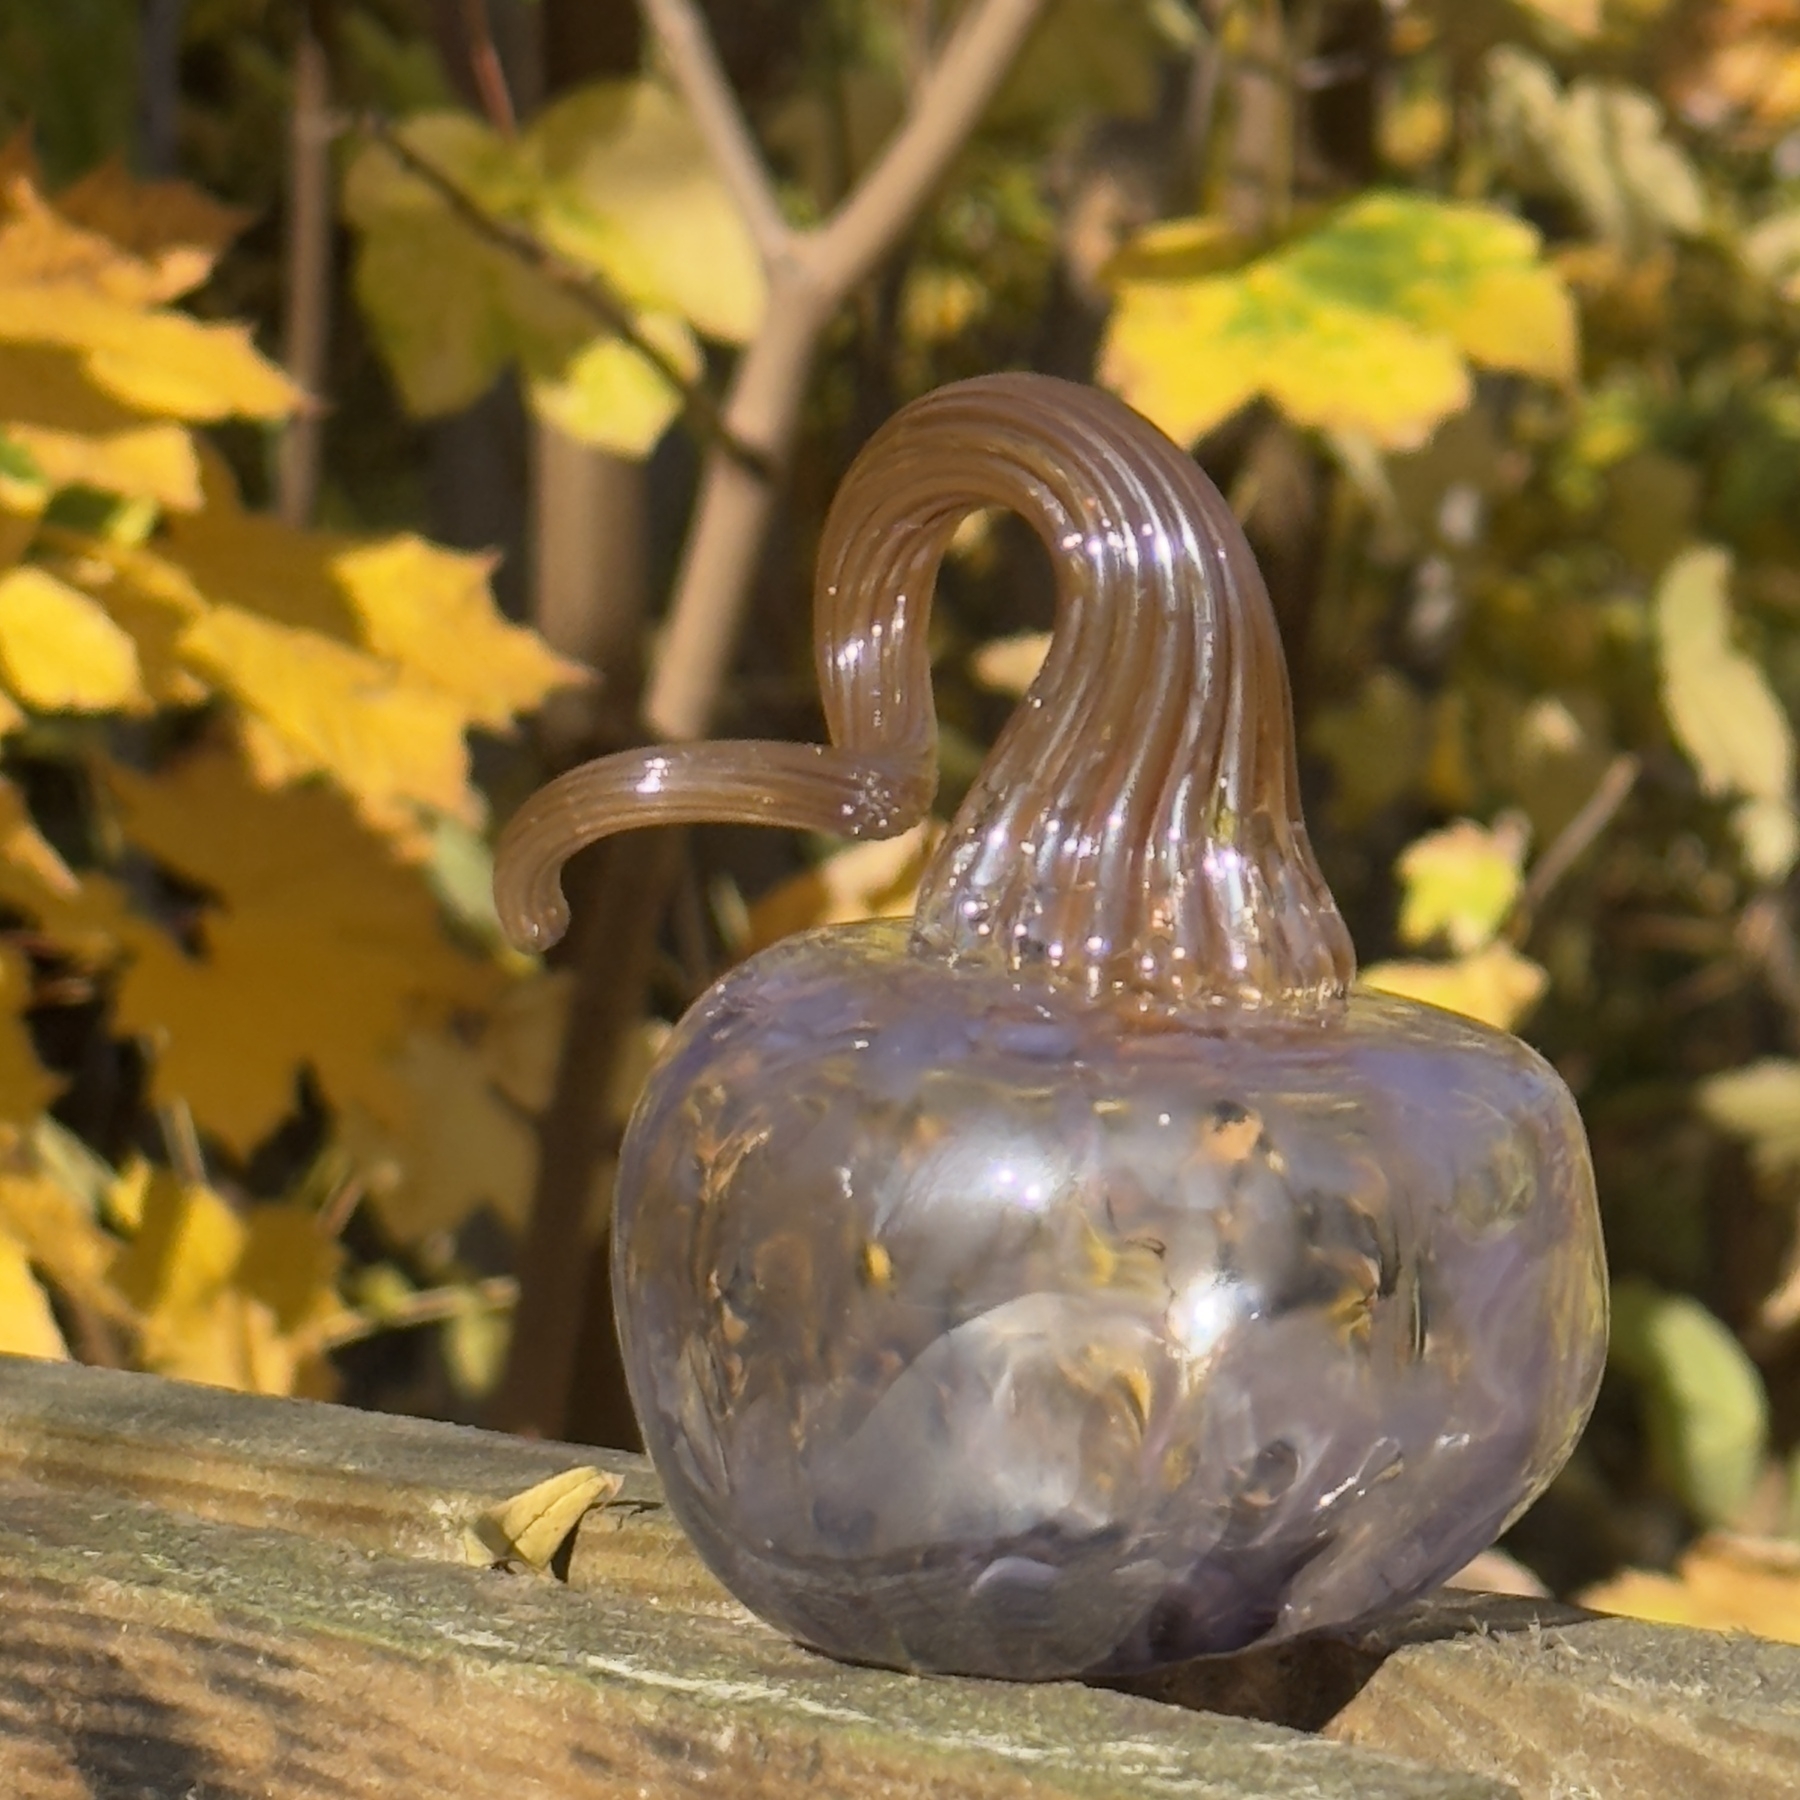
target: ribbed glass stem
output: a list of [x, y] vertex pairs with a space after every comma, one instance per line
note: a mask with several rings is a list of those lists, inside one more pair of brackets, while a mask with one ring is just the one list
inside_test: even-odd
[[919, 953], [1053, 976], [1093, 994], [1124, 993], [1182, 1005], [1329, 999], [1353, 978], [1352, 946], [1313, 858], [1299, 813], [1290, 696], [1272, 611], [1247, 543], [1224, 502], [1194, 463], [1136, 414], [1098, 391], [1040, 376], [1011, 373], [948, 386], [907, 407], [873, 438], [846, 478], [827, 521], [816, 592], [819, 671], [832, 748], [764, 743], [690, 745], [600, 759], [554, 781], [523, 807], [502, 841], [495, 888], [504, 924], [519, 943], [550, 943], [567, 923], [557, 879], [562, 861], [585, 842], [634, 825], [709, 820], [781, 824], [857, 837], [891, 836], [922, 818], [935, 788], [935, 736], [926, 625], [939, 562], [960, 520], [979, 506], [1017, 511], [1047, 543], [1058, 577], [1052, 650], [956, 818], [922, 885], [914, 940]]

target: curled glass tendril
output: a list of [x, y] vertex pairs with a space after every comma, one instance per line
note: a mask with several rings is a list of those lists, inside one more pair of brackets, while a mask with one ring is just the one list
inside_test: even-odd
[[927, 623], [937, 567], [959, 523], [973, 510], [991, 505], [1019, 512], [1043, 538], [1058, 571], [1051, 652], [953, 823], [920, 892], [914, 943], [957, 959], [1010, 968], [1042, 964], [1094, 993], [1118, 988], [1179, 1003], [1321, 1000], [1344, 993], [1355, 970], [1350, 941], [1313, 858], [1300, 814], [1286, 667], [1262, 578], [1236, 521], [1198, 467], [1137, 415], [1096, 390], [1006, 373], [936, 391], [875, 436], [840, 490], [824, 530], [816, 599], [818, 670], [832, 747], [769, 742], [696, 743], [604, 757], [551, 782], [515, 816], [500, 845], [496, 894], [504, 927], [519, 945], [548, 946], [567, 926], [558, 870], [573, 850], [622, 828], [705, 821], [772, 824], [866, 839], [894, 835], [920, 822], [937, 788]]

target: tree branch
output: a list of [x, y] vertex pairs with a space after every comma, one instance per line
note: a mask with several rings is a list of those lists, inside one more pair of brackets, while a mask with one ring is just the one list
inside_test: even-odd
[[488, 121], [502, 135], [509, 138], [517, 133], [517, 112], [501, 58], [493, 36], [486, 0], [463, 0], [462, 11], [464, 32], [467, 39], [470, 76]]
[[974, 129], [1042, 11], [1045, 0], [984, 0], [962, 18], [924, 83], [910, 115], [868, 175], [820, 231], [808, 235], [814, 246], [811, 259], [815, 274], [834, 300], [839, 300], [868, 275], [912, 221]]
[[643, 13], [702, 134], [721, 177], [730, 190], [766, 266], [772, 265], [791, 252], [795, 235], [783, 216], [773, 181], [720, 64], [709, 32], [693, 0], [641, 0]]
[[569, 262], [524, 228], [490, 213], [451, 176], [412, 147], [388, 122], [373, 114], [364, 119], [364, 130], [410, 173], [431, 188], [465, 225], [531, 268], [591, 315], [602, 327], [629, 345], [681, 396], [684, 414], [697, 435], [735, 459], [760, 467], [764, 458], [753, 446], [734, 439], [721, 417], [718, 401], [703, 385], [691, 379], [669, 353], [642, 332], [631, 305], [598, 276]]

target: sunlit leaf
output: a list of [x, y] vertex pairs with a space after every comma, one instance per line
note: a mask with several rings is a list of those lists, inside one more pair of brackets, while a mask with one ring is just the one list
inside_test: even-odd
[[0, 1228], [0, 1354], [65, 1360], [69, 1353], [45, 1293], [33, 1273], [23, 1247], [5, 1230]]
[[409, 533], [337, 554], [330, 565], [361, 624], [363, 639], [370, 649], [459, 702], [469, 722], [496, 729], [510, 725], [519, 713], [535, 709], [555, 689], [590, 679], [584, 669], [555, 653], [534, 633], [505, 621], [494, 604], [490, 583], [492, 558], [444, 549]]
[[1466, 819], [1416, 841], [1403, 852], [1396, 866], [1403, 888], [1398, 924], [1400, 939], [1408, 945], [1424, 945], [1440, 935], [1458, 955], [1473, 952], [1490, 942], [1514, 905], [1522, 884], [1523, 833], [1486, 828]]
[[1697, 1517], [1708, 1523], [1727, 1523], [1749, 1496], [1761, 1467], [1768, 1434], [1768, 1404], [1761, 1377], [1730, 1330], [1701, 1304], [1688, 1296], [1666, 1293], [1635, 1277], [1614, 1284], [1611, 1359], [1636, 1382], [1643, 1399], [1652, 1452], [1664, 1477]]
[[583, 1465], [549, 1478], [481, 1515], [471, 1531], [486, 1560], [514, 1561], [539, 1572], [545, 1572], [586, 1511], [617, 1493], [621, 1485], [620, 1477]]
[[1792, 727], [1758, 666], [1730, 641], [1730, 554], [1718, 548], [1698, 547], [1683, 553], [1670, 566], [1656, 590], [1655, 619], [1663, 704], [1676, 740], [1692, 762], [1706, 793], [1768, 803], [1763, 811], [1752, 811], [1741, 819], [1741, 837], [1750, 866], [1765, 879], [1778, 879], [1794, 862], [1795, 832], [1771, 828], [1766, 809], [1779, 809], [1791, 816], [1795, 751]]
[[0, 576], [0, 678], [18, 699], [35, 710], [96, 712], [147, 707], [148, 697], [143, 689], [134, 642], [90, 597], [37, 567], [22, 566]]
[[462, 713], [446, 695], [397, 675], [381, 661], [316, 634], [282, 626], [235, 607], [218, 607], [186, 629], [181, 644], [188, 659], [237, 700], [246, 712], [245, 743], [259, 778], [276, 787], [316, 774], [329, 774], [375, 820], [388, 826], [408, 804], [466, 817], [472, 805]]
[[459, 1005], [479, 1010], [493, 999], [499, 976], [449, 944], [427, 885], [357, 822], [343, 799], [317, 785], [262, 793], [229, 754], [209, 748], [156, 778], [113, 772], [129, 839], [221, 900], [204, 914], [202, 953], [195, 958], [148, 924], [133, 929], [133, 957], [118, 987], [119, 1027], [145, 1035], [154, 1049], [156, 1095], [186, 1100], [203, 1126], [246, 1152], [288, 1112], [299, 1067], [309, 1065], [333, 1102], [356, 1102], [383, 1120], [404, 1119], [409, 1097], [391, 1061], [413, 1031], [439, 1026]]
[[1024, 695], [1041, 668], [1050, 646], [1050, 633], [1032, 632], [990, 641], [979, 648], [970, 659], [971, 672], [978, 683], [991, 691], [1016, 696]]
[[1756, 1164], [1765, 1174], [1774, 1175], [1800, 1166], [1800, 1062], [1770, 1057], [1711, 1078], [1699, 1084], [1699, 1100], [1702, 1111], [1715, 1125], [1749, 1142]]
[[1362, 969], [1359, 979], [1365, 987], [1438, 1006], [1504, 1030], [1513, 1030], [1540, 1000], [1549, 983], [1543, 968], [1502, 941], [1497, 941], [1472, 954], [1449, 961], [1387, 961]]
[[1159, 277], [1143, 269], [1118, 283], [1118, 300], [1104, 352], [1103, 375], [1123, 396], [1180, 441], [1191, 441], [1253, 398], [1265, 395], [1301, 424], [1364, 435], [1388, 449], [1416, 445], [1469, 400], [1471, 363], [1563, 381], [1573, 374], [1575, 341], [1573, 306], [1558, 275], [1542, 261], [1535, 231], [1498, 211], [1379, 191], [1354, 201], [1318, 228], [1232, 274]]
[[1576, 1596], [1578, 1603], [1593, 1610], [1667, 1624], [1728, 1631], [1747, 1631], [1774, 1641], [1800, 1644], [1800, 1547], [1790, 1541], [1748, 1539], [1715, 1532], [1684, 1553], [1673, 1575], [1627, 1568]]
[[542, 170], [543, 190], [534, 214], [542, 235], [565, 255], [606, 275], [644, 312], [676, 310], [704, 336], [735, 343], [747, 342], [760, 321], [765, 300], [762, 270], [751, 239], [690, 114], [670, 90], [652, 81], [613, 81], [580, 88], [546, 108], [533, 121], [523, 146]]
[[750, 937], [741, 949], [748, 952], [798, 931], [876, 917], [905, 917], [912, 912], [920, 879], [944, 834], [940, 821], [928, 820], [895, 838], [868, 842], [829, 856], [803, 874], [789, 880], [758, 901], [749, 914]]

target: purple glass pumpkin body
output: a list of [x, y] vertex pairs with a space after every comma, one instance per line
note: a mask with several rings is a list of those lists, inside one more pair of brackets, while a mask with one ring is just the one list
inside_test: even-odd
[[913, 404], [878, 434], [839, 490], [819, 562], [819, 674], [833, 746], [693, 744], [604, 759], [551, 783], [510, 825], [496, 880], [501, 914], [521, 944], [552, 940], [564, 919], [556, 869], [575, 846], [630, 824], [720, 818], [888, 836], [923, 816], [936, 783], [926, 618], [939, 557], [972, 505], [1008, 505], [1036, 525], [1058, 568], [1058, 623], [1047, 659], [925, 873], [914, 922], [829, 928], [765, 950], [725, 976], [678, 1025], [628, 1128], [615, 1204], [615, 1296], [632, 1397], [671, 1506], [712, 1568], [751, 1608], [809, 1645], [858, 1662], [1031, 1679], [1133, 1671], [1361, 1619], [1430, 1589], [1497, 1536], [1568, 1458], [1604, 1365], [1607, 1293], [1592, 1175], [1575, 1103], [1551, 1068], [1517, 1040], [1424, 1006], [1353, 992], [1354, 956], [1300, 821], [1286, 674], [1266, 593], [1232, 516], [1192, 462], [1116, 401], [1036, 376], [965, 382]]
[[1350, 1621], [1434, 1587], [1497, 1536], [1564, 1462], [1592, 1398], [1604, 1355], [1605, 1281], [1585, 1140], [1562, 1082], [1523, 1045], [1435, 1010], [1375, 996], [1353, 998], [1336, 1018], [1146, 1024], [1015, 980], [910, 960], [902, 929], [875, 926], [821, 932], [763, 952], [722, 981], [681, 1024], [634, 1117], [619, 1182], [614, 1280], [633, 1398], [671, 1506], [710, 1564], [751, 1607], [801, 1640], [857, 1661], [1024, 1678], [1126, 1672]]

